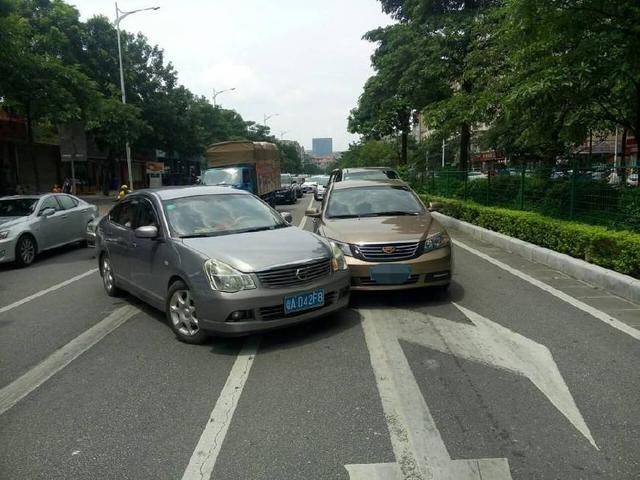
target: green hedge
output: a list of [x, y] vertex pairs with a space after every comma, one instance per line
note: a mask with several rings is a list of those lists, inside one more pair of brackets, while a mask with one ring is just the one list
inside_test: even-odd
[[455, 218], [562, 253], [569, 255], [618, 272], [640, 278], [640, 234], [626, 231], [609, 230], [603, 227], [595, 226], [549, 218], [537, 213], [484, 206], [470, 202], [430, 196], [425, 196], [427, 201], [440, 201], [443, 205], [442, 213]]

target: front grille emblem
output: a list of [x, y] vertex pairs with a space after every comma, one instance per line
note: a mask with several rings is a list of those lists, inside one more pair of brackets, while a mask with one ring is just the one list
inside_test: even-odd
[[382, 246], [382, 251], [386, 254], [392, 254], [396, 252], [396, 247], [394, 246], [384, 246], [383, 248]]
[[307, 273], [305, 269], [299, 268], [297, 268], [295, 274], [296, 276], [299, 280], [303, 281], [307, 279]]

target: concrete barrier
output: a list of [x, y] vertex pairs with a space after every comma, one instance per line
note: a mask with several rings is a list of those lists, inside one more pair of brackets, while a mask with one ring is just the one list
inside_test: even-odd
[[496, 232], [435, 212], [431, 214], [442, 224], [446, 227], [458, 230], [480, 240], [521, 256], [530, 261], [542, 264], [578, 279], [604, 289], [621, 297], [640, 304], [640, 280], [596, 265], [591, 264], [585, 261]]

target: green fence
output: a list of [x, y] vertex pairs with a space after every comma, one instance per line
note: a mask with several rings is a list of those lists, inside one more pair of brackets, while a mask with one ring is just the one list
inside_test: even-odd
[[412, 184], [421, 192], [439, 196], [473, 201], [485, 205], [498, 206], [538, 212], [552, 217], [608, 226], [612, 228], [640, 231], [640, 189], [638, 185], [638, 174], [640, 169], [636, 167], [620, 169], [604, 168], [576, 169], [539, 168], [535, 169], [517, 167], [490, 172], [483, 172], [444, 170], [427, 172], [412, 178]]

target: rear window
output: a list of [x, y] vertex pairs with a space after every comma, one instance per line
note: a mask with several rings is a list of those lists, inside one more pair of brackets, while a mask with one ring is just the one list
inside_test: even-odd
[[78, 201], [70, 196], [62, 195], [63, 196], [58, 196], [58, 199], [63, 209], [67, 210], [70, 209], [74, 208], [78, 206]]
[[345, 172], [343, 176], [343, 180], [376, 180], [397, 179], [399, 178], [398, 174], [393, 170], [362, 170], [364, 171]]

